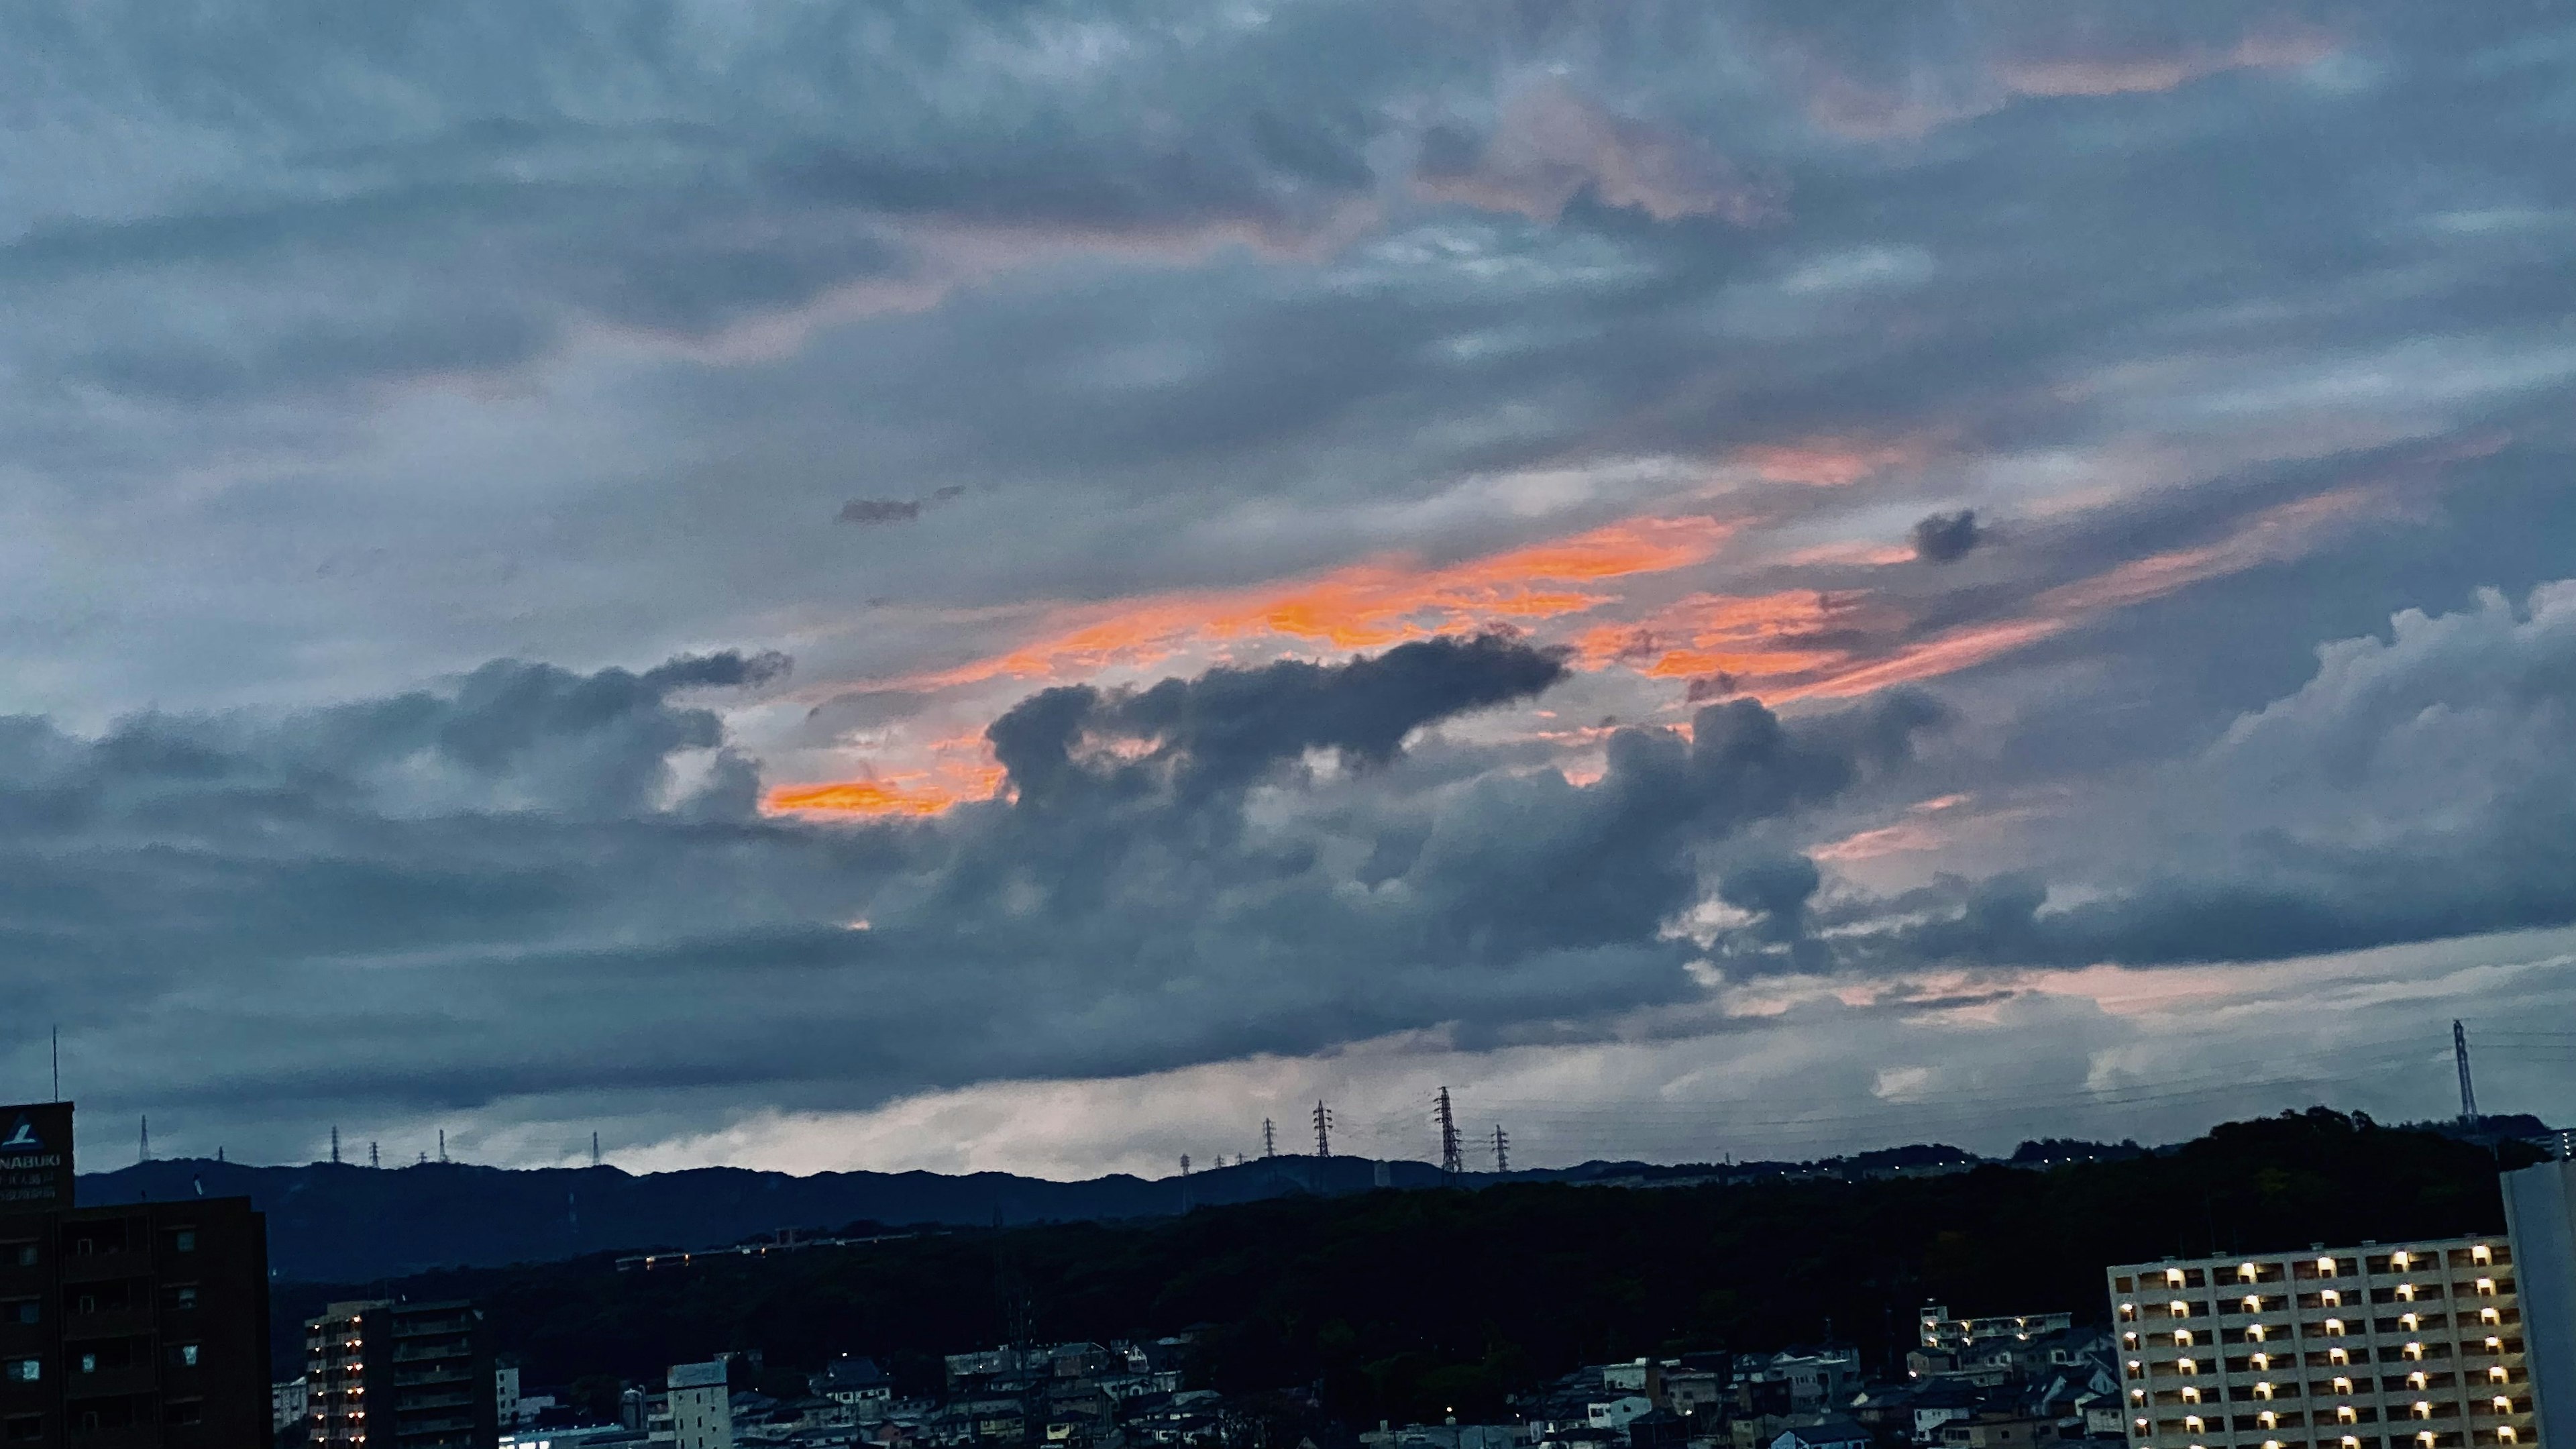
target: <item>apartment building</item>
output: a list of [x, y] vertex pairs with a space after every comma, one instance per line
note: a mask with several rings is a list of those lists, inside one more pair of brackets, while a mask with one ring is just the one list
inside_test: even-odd
[[2105, 1272], [2122, 1365], [2129, 1449], [2472, 1449], [2539, 1442], [2511, 1249], [2499, 1236], [2161, 1262], [2114, 1266]]
[[495, 1371], [484, 1338], [481, 1312], [467, 1301], [418, 1303], [362, 1300], [330, 1303], [323, 1314], [307, 1321], [308, 1441], [319, 1449], [491, 1449], [497, 1441]]
[[2050, 1334], [2069, 1331], [2074, 1317], [2066, 1312], [1969, 1318], [1952, 1317], [1946, 1305], [1928, 1304], [1919, 1311], [1918, 1324], [1920, 1347], [1932, 1351], [1960, 1351], [1997, 1341], [2023, 1342]]
[[0, 1443], [93, 1444], [126, 1449], [181, 1445], [225, 1449], [265, 1442], [270, 1378], [265, 1221], [245, 1197], [192, 1197], [177, 1201], [73, 1207], [73, 1108], [68, 1102], [0, 1107]]

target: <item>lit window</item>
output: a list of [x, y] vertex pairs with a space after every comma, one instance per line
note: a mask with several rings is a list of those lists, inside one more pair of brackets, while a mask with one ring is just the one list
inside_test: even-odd
[[2348, 1394], [2352, 1392], [2352, 1381], [2347, 1377], [2337, 1377], [2332, 1380], [2333, 1391], [2339, 1394]]
[[2491, 1382], [2506, 1382], [2508, 1378], [2508, 1371], [2501, 1364], [2489, 1367], [2488, 1376]]
[[2500, 1324], [2500, 1313], [2498, 1309], [2491, 1307], [2480, 1309], [2480, 1322], [2487, 1324]]
[[2119, 1306], [2120, 1317], [2125, 1321], [2135, 1319], [2137, 1310], [2135, 1303], [2124, 1303]]
[[2145, 1400], [2145, 1391], [2141, 1389], [2134, 1389], [2130, 1391], [2130, 1396], [2133, 1403], [2143, 1404]]
[[2432, 1407], [2429, 1401], [2417, 1400], [2410, 1407], [2410, 1411], [2416, 1418], [2429, 1419], [2432, 1415]]
[[2510, 1397], [2500, 1395], [2493, 1399], [2493, 1405], [2499, 1412], [2510, 1412], [2513, 1406]]
[[2257, 1417], [2260, 1427], [2267, 1429], [2278, 1428], [2278, 1414], [2274, 1411], [2266, 1410], [2260, 1412]]
[[2205, 1427], [2203, 1419], [2196, 1415], [2187, 1415], [2184, 1422], [2188, 1432], [2196, 1433], [2203, 1432]]
[[2336, 1272], [2335, 1261], [2332, 1257], [2320, 1257], [2317, 1261], [2317, 1267], [2320, 1275], [2331, 1276]]
[[2410, 1253], [2400, 1250], [2391, 1255], [2392, 1266], [2401, 1269], [2408, 1267], [2411, 1263]]
[[2359, 1441], [2357, 1437], [2347, 1435], [2340, 1438], [2339, 1443], [2342, 1449], [2358, 1449]]
[[2487, 1245], [2481, 1244], [2474, 1246], [2471, 1250], [2473, 1263], [2484, 1265], [2492, 1263], [2492, 1248]]
[[2190, 1316], [2189, 1304], [2183, 1300], [2172, 1300], [2169, 1305], [2170, 1315], [2175, 1318], [2186, 1318]]
[[2324, 1329], [2329, 1336], [2340, 1336], [2344, 1334], [2344, 1324], [2340, 1319], [2330, 1318], [2325, 1321]]
[[2478, 1278], [2475, 1284], [2476, 1292], [2482, 1296], [2494, 1296], [2497, 1291], [2494, 1278]]
[[2183, 1270], [2178, 1268], [2169, 1268], [2166, 1272], [2166, 1278], [2169, 1286], [2182, 1286], [2185, 1281], [2185, 1275]]
[[2511, 1425], [2499, 1426], [2496, 1430], [2498, 1441], [2502, 1443], [2517, 1443], [2517, 1431]]
[[2252, 1367], [2258, 1370], [2268, 1370], [2270, 1366], [2270, 1356], [2265, 1353], [2258, 1352], [2251, 1355], [2249, 1361]]
[[2341, 1305], [2341, 1298], [2339, 1290], [2331, 1289], [2321, 1290], [2321, 1303], [2325, 1306], [2333, 1307]]
[[2258, 1277], [2258, 1270], [2255, 1264], [2249, 1262], [2240, 1265], [2238, 1273], [2241, 1282], [2255, 1282]]
[[2357, 1409], [2350, 1405], [2342, 1405], [2337, 1408], [2337, 1420], [2341, 1423], [2358, 1423]]
[[2400, 1315], [2399, 1320], [2402, 1327], [2410, 1331], [2416, 1330], [2421, 1326], [2418, 1314], [2410, 1312]]
[[2407, 1376], [2407, 1381], [2410, 1387], [2421, 1390], [2428, 1386], [2428, 1381], [2426, 1373], [2418, 1369]]
[[2187, 1403], [2198, 1404], [2201, 1400], [2200, 1389], [2187, 1386], [2180, 1391], [2182, 1400]]
[[2502, 1341], [2500, 1337], [2489, 1336], [2484, 1339], [2484, 1345], [2489, 1351], [2500, 1352], [2502, 1348]]
[[2244, 1310], [2249, 1313], [2258, 1312], [2260, 1308], [2260, 1298], [2256, 1295], [2246, 1295], [2242, 1300]]
[[2333, 1364], [2344, 1364], [2349, 1362], [2348, 1351], [2342, 1348], [2332, 1348], [2328, 1350], [2329, 1362]]
[[2417, 1294], [2416, 1286], [2408, 1282], [2399, 1285], [2396, 1291], [2400, 1300], [2410, 1302], [2415, 1301]]
[[2275, 1389], [2272, 1383], [2265, 1381], [2254, 1384], [2254, 1392], [2259, 1399], [2270, 1400], [2275, 1397]]
[[2191, 1332], [2187, 1330], [2176, 1330], [2173, 1335], [2175, 1345], [2179, 1347], [2187, 1347], [2192, 1345], [2193, 1339]]
[[2249, 1340], [2255, 1342], [2263, 1342], [2266, 1337], [2266, 1327], [2260, 1323], [2248, 1326], [2247, 1335]]
[[2146, 1430], [2149, 1426], [2149, 1421], [2145, 1418], [2139, 1418], [2135, 1420], [2136, 1428], [2142, 1431]]
[[2404, 1347], [2403, 1352], [2405, 1359], [2421, 1361], [2424, 1357], [2424, 1345], [2420, 1342], [2409, 1342]]

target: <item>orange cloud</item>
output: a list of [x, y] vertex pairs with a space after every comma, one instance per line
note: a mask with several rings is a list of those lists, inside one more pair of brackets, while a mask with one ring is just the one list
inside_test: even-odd
[[1059, 679], [1117, 666], [1155, 663], [1193, 645], [1267, 635], [1347, 649], [1378, 647], [1408, 639], [1505, 623], [1523, 624], [1580, 613], [1613, 602], [1613, 595], [1583, 586], [1625, 577], [1666, 572], [1708, 560], [1731, 534], [1734, 525], [1706, 517], [1629, 519], [1567, 538], [1426, 570], [1401, 555], [1354, 564], [1299, 583], [1187, 594], [1059, 612], [1059, 619], [1092, 616], [1004, 654], [905, 682], [912, 687], [950, 687], [1001, 678]]
[[1836, 438], [1818, 438], [1794, 443], [1753, 445], [1735, 451], [1730, 457], [1768, 481], [1799, 483], [1822, 487], [1846, 487], [1889, 468], [1918, 464], [1932, 451], [1924, 439], [1904, 439], [1886, 443]]
[[2024, 57], [2002, 61], [1994, 68], [2001, 82], [2019, 94], [2041, 97], [2096, 96], [2169, 91], [2195, 80], [2230, 70], [2293, 68], [2312, 64], [2336, 52], [2334, 38], [2316, 30], [2249, 35], [2224, 50], [2198, 49], [2161, 55]]
[[1007, 774], [992, 757], [986, 739], [978, 731], [935, 740], [922, 751], [933, 761], [926, 769], [865, 776], [857, 779], [777, 787], [762, 802], [769, 813], [925, 817], [942, 813], [956, 805], [992, 798], [1001, 789]]
[[1743, 679], [1792, 675], [1831, 665], [1845, 657], [1844, 652], [1789, 642], [1846, 620], [1856, 601], [1852, 597], [1809, 590], [1754, 596], [1690, 595], [1641, 621], [1591, 628], [1573, 641], [1578, 663], [1594, 669], [1623, 665], [1655, 678], [1691, 678], [1723, 673]]

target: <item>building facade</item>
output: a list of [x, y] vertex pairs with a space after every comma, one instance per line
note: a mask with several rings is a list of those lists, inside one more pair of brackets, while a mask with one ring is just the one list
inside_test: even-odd
[[649, 1442], [657, 1446], [667, 1444], [677, 1449], [735, 1449], [726, 1362], [721, 1361], [676, 1365], [668, 1370], [665, 1406], [659, 1422], [653, 1424]]
[[496, 1376], [478, 1309], [468, 1302], [398, 1303], [363, 1299], [330, 1304], [322, 1315], [306, 1321], [308, 1442], [319, 1449], [493, 1449], [497, 1443]]
[[2050, 1334], [2067, 1332], [2072, 1324], [2072, 1314], [2065, 1312], [1973, 1318], [1953, 1318], [1945, 1305], [1927, 1304], [1918, 1315], [1919, 1346], [1928, 1351], [1959, 1351], [1992, 1341], [2026, 1341]]
[[2576, 1163], [2561, 1158], [2503, 1174], [2501, 1180], [2511, 1240], [2515, 1249], [2518, 1297], [2527, 1328], [2528, 1357], [2540, 1434], [2557, 1441], [2576, 1443]]
[[2121, 1364], [2129, 1449], [2472, 1449], [2539, 1442], [2511, 1246], [2500, 1236], [2115, 1266], [2105, 1271]]
[[105, 1449], [258, 1445], [269, 1435], [268, 1299], [264, 1217], [238, 1196], [85, 1208], [72, 1206], [71, 1105], [55, 1103], [0, 1108], [0, 1444], [80, 1444]]

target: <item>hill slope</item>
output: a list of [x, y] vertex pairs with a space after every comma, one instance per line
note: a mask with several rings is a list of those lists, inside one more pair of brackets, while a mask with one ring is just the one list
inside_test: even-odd
[[[1929, 1298], [1968, 1313], [2068, 1310], [2099, 1320], [2103, 1265], [2165, 1256], [2501, 1230], [2496, 1154], [2431, 1132], [2384, 1128], [2321, 1110], [2224, 1127], [2164, 1154], [2025, 1172], [1992, 1165], [1943, 1176], [1852, 1182], [1824, 1179], [1642, 1191], [1556, 1184], [1281, 1199], [1146, 1221], [981, 1230], [649, 1272], [618, 1272], [607, 1257], [530, 1268], [438, 1273], [374, 1287], [416, 1297], [472, 1296], [486, 1303], [500, 1348], [523, 1354], [535, 1383], [602, 1374], [639, 1378], [725, 1348], [760, 1348], [776, 1368], [812, 1367], [834, 1351], [871, 1353], [935, 1379], [929, 1356], [997, 1342], [1020, 1320], [1040, 1339], [1097, 1339], [1207, 1325], [1195, 1373], [1228, 1390], [1321, 1383], [1329, 1405], [1350, 1420], [1497, 1412], [1502, 1396], [1585, 1362], [1695, 1345], [1763, 1349], [1834, 1334], [1878, 1354], [1909, 1341], [1913, 1309]], [[281, 1290], [275, 1306], [287, 1343], [297, 1317], [344, 1290], [315, 1285]], [[2509, 1143], [2505, 1164], [2534, 1156]]]

